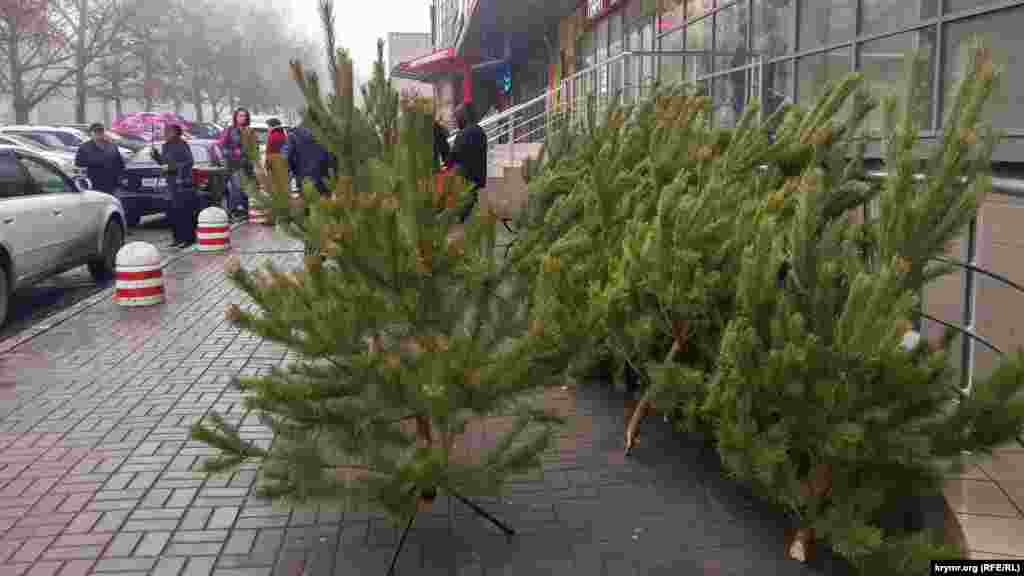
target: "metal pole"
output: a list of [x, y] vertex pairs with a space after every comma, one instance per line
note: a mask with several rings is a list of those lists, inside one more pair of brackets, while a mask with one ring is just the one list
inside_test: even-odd
[[[970, 266], [964, 269], [964, 284], [962, 298], [962, 324], [967, 332], [971, 335], [975, 335], [975, 272]], [[975, 352], [974, 339], [962, 337], [961, 379], [962, 387], [969, 394], [973, 384], [973, 376], [975, 360], [974, 356]], [[976, 253], [977, 215], [968, 226], [964, 260], [972, 266], [976, 266]]]

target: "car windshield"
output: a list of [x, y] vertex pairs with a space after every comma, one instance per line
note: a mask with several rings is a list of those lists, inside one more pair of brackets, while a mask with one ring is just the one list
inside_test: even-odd
[[216, 127], [210, 124], [195, 124], [190, 132], [194, 138], [205, 139], [216, 139], [220, 134]]
[[54, 132], [50, 134], [57, 138], [66, 146], [77, 147], [84, 143], [86, 139], [77, 136], [73, 133], [60, 131], [62, 132]]
[[65, 146], [61, 140], [52, 134], [40, 132], [24, 132], [18, 131], [12, 133], [14, 134], [33, 141], [46, 148], [53, 149], [60, 149]]
[[[211, 152], [211, 145], [205, 144], [190, 144], [190, 149], [192, 153], [194, 163], [206, 163], [213, 162], [217, 156], [215, 150]], [[151, 153], [153, 147], [147, 146], [135, 152], [132, 158], [132, 162], [152, 162]]]
[[47, 152], [47, 150], [35, 142], [34, 141], [19, 137], [12, 134], [0, 134], [0, 143], [7, 145], [23, 147], [38, 152]]

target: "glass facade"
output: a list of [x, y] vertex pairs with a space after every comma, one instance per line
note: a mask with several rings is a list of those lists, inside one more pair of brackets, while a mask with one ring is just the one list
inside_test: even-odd
[[[716, 117], [730, 123], [750, 97], [762, 99], [769, 113], [784, 102], [812, 102], [828, 84], [855, 69], [863, 72], [876, 96], [903, 95], [907, 56], [916, 53], [927, 62], [930, 72], [924, 80], [926, 98], [918, 104], [919, 123], [925, 131], [942, 129], [942, 115], [959, 72], [962, 47], [979, 35], [992, 49], [1003, 72], [1002, 81], [987, 110], [988, 117], [1011, 137], [1024, 135], [1024, 115], [1017, 113], [1024, 105], [1024, 60], [1015, 57], [1024, 50], [1024, 1], [990, 0], [716, 0], [662, 0], [655, 24], [655, 50], [688, 52], [684, 58], [660, 59], [658, 71], [663, 81], [682, 79], [701, 82], [715, 99]], [[868, 123], [875, 132], [883, 129], [881, 115], [876, 113]]]

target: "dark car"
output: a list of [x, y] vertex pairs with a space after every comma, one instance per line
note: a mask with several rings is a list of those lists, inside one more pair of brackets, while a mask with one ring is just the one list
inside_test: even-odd
[[193, 139], [202, 140], [214, 140], [219, 138], [222, 132], [216, 125], [209, 123], [194, 123], [189, 130], [189, 134]]
[[[165, 213], [169, 210], [171, 200], [162, 168], [151, 159], [151, 148], [147, 146], [136, 153], [127, 164], [118, 196], [124, 207], [127, 222], [131, 226], [137, 226], [142, 216]], [[219, 146], [215, 141], [203, 140], [191, 140], [189, 144], [194, 160], [193, 181], [200, 198], [201, 207], [218, 204], [222, 196], [227, 172]]]

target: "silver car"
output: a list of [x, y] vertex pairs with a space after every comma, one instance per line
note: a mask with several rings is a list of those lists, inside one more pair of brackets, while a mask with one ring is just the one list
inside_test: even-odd
[[11, 293], [20, 288], [82, 265], [87, 265], [93, 277], [99, 281], [108, 280], [114, 272], [117, 254], [125, 238], [125, 222], [123, 209], [119, 201], [110, 195], [92, 190], [87, 178], [71, 179], [50, 160], [27, 148], [0, 145], [0, 325], [6, 320]]

